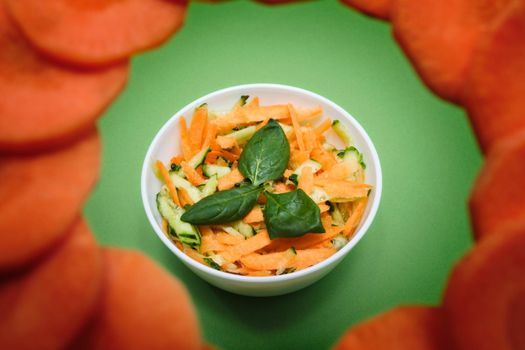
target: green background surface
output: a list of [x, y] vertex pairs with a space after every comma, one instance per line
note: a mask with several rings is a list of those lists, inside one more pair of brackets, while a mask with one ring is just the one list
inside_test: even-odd
[[[334, 1], [322, 1], [273, 7], [242, 1], [219, 4], [191, 4], [184, 28], [161, 48], [133, 59], [128, 87], [99, 123], [104, 145], [101, 181], [86, 207], [85, 212], [100, 241], [104, 244], [135, 248], [147, 253], [185, 283], [193, 298], [205, 339], [225, 349], [325, 349], [330, 347], [349, 326], [398, 304], [415, 303], [435, 304], [439, 302], [448, 273], [453, 264], [471, 245], [466, 199], [481, 162], [480, 154], [463, 111], [434, 97], [422, 84], [392, 38], [389, 25], [359, 14]], [[365, 128], [376, 145], [382, 163], [384, 183], [383, 197], [377, 217], [365, 237], [335, 270], [313, 286], [286, 296], [263, 298], [241, 297], [212, 287], [189, 271], [159, 240], [147, 221], [140, 198], [140, 170], [148, 145], [162, 124], [179, 109], [200, 96], [224, 87], [255, 82], [282, 83], [309, 89], [332, 100], [350, 112]]]

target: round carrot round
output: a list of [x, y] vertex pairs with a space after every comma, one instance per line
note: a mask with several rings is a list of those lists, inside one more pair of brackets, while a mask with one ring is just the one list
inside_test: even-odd
[[444, 317], [444, 313], [442, 309], [434, 307], [420, 306], [401, 306], [393, 309], [355, 326], [349, 329], [335, 347], [334, 350], [376, 350], [380, 349], [399, 350], [440, 350], [452, 348]]
[[100, 139], [95, 130], [67, 148], [29, 156], [0, 156], [0, 213], [0, 272], [19, 267], [32, 261], [43, 253], [66, 234], [68, 228], [76, 218], [83, 204], [98, 178], [101, 153]]
[[100, 349], [124, 350], [143, 349], [200, 349], [202, 345], [197, 319], [191, 301], [185, 288], [175, 279], [145, 256], [138, 252], [119, 249], [105, 249], [104, 253], [106, 272], [106, 283], [99, 312], [90, 328], [76, 343], [76, 348], [93, 350]]
[[0, 6], [0, 79], [0, 151], [33, 151], [66, 143], [77, 138], [88, 129], [92, 128], [96, 119], [124, 87], [127, 77], [127, 62], [96, 70], [82, 70], [60, 67], [37, 54], [28, 45], [7, 15], [3, 1]]
[[525, 128], [525, 101], [523, 97], [525, 90], [525, 2], [518, 1], [508, 7], [504, 17], [495, 28], [485, 36], [471, 63], [471, 67], [463, 91], [463, 101], [482, 149], [486, 152], [496, 144], [511, 135]]
[[486, 162], [477, 179], [472, 192], [469, 203], [474, 235], [477, 240], [481, 239], [507, 228], [515, 226], [525, 219], [525, 161], [525, 130], [519, 134], [505, 140], [492, 149], [489, 153]]
[[187, 1], [183, 0], [109, 0], [87, 1], [53, 0], [44, 2], [37, 0], [6, 0], [8, 8], [23, 32], [34, 46], [44, 53], [58, 60], [82, 66], [91, 66], [104, 65], [126, 59], [133, 54], [159, 45], [169, 38], [183, 23]]
[[67, 346], [87, 322], [95, 310], [100, 294], [103, 273], [101, 252], [87, 225], [79, 218], [69, 231], [68, 238], [38, 265], [22, 274], [4, 279], [0, 285], [0, 349], [61, 349]]
[[457, 345], [457, 350], [504, 350], [525, 349], [525, 337], [523, 332], [525, 324], [525, 225], [521, 229], [510, 232], [500, 232], [490, 236], [483, 240], [456, 265], [449, 280], [444, 297], [444, 303], [452, 335]]
[[464, 84], [465, 77], [479, 40], [485, 36], [500, 13], [504, 11], [508, 0], [452, 0], [446, 1], [424, 0], [399, 0], [394, 2], [391, 11], [391, 15], [394, 36], [425, 84], [437, 95], [452, 102], [459, 102], [464, 89], [470, 89], [472, 85]]

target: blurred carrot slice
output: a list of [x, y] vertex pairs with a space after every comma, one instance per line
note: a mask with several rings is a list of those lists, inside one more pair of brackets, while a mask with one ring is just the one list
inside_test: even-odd
[[39, 0], [6, 0], [10, 12], [25, 35], [34, 46], [45, 54], [62, 61], [83, 66], [105, 65], [127, 59], [130, 55], [152, 48], [161, 44], [180, 28], [184, 20], [187, 2], [182, 0], [104, 0], [86, 1], [52, 0], [43, 2]]
[[515, 7], [509, 8], [508, 12], [494, 31], [487, 36], [477, 51], [472, 61], [470, 71], [463, 92], [464, 96], [463, 100], [482, 149], [487, 152], [493, 145], [514, 133], [525, 129], [525, 2], [517, 2]]
[[514, 226], [519, 222], [525, 220], [525, 130], [519, 134], [506, 140], [492, 149], [489, 153], [485, 164], [476, 181], [470, 197], [470, 211], [474, 234], [476, 239], [482, 239], [504, 228]]
[[361, 323], [349, 329], [336, 345], [334, 350], [380, 350], [384, 349], [395, 350], [437, 350], [452, 349], [452, 345], [448, 334], [443, 310], [435, 307], [421, 306], [400, 306]]
[[453, 102], [459, 102], [465, 79], [469, 65], [479, 40], [485, 36], [501, 13], [505, 13], [509, 0], [457, 0], [441, 1], [427, 0], [398, 0], [393, 3], [391, 13], [394, 36], [426, 85], [440, 97]]
[[389, 20], [390, 16], [391, 0], [341, 0], [341, 2], [358, 10], [370, 16], [385, 20]]
[[30, 151], [59, 144], [76, 139], [81, 134], [93, 127], [95, 121], [123, 88], [127, 79], [127, 62], [97, 70], [77, 70], [60, 67], [36, 54], [28, 45], [7, 15], [4, 4], [0, 1], [0, 75], [0, 151], [11, 150], [21, 150]]
[[141, 253], [128, 250], [110, 248], [104, 250], [104, 258], [106, 270], [106, 284], [102, 297], [100, 309], [90, 328], [77, 341], [74, 348], [95, 350], [102, 349], [122, 350], [126, 349], [200, 349], [202, 345], [196, 314], [188, 294], [182, 284]]
[[79, 213], [89, 193], [98, 179], [101, 153], [100, 139], [96, 131], [92, 131], [89, 135], [68, 147], [50, 152], [27, 156], [0, 156], [0, 272], [19, 267], [31, 261], [41, 255], [64, 235]]
[[525, 349], [525, 277], [525, 225], [521, 229], [510, 232], [502, 231], [488, 237], [475, 246], [455, 267], [448, 282], [444, 297], [444, 304], [451, 332], [458, 350], [510, 350]]
[[0, 349], [63, 349], [71, 342], [95, 311], [101, 293], [103, 271], [101, 254], [94, 238], [85, 222], [80, 219], [69, 229], [68, 238], [39, 264], [22, 274], [5, 279], [0, 286]]

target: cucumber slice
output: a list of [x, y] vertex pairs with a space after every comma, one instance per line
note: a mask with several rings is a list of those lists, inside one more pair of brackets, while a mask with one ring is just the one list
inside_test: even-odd
[[347, 244], [349, 240], [343, 235], [339, 234], [331, 240], [332, 245], [336, 250], [340, 250], [342, 248]]
[[170, 173], [170, 177], [173, 183], [176, 188], [184, 188], [194, 203], [198, 202], [202, 197], [201, 193], [198, 188], [194, 186], [188, 181], [179, 175], [175, 172], [171, 172], [173, 173]]
[[166, 191], [161, 189], [156, 198], [157, 202], [157, 207], [162, 217], [168, 222], [169, 228], [183, 244], [185, 244], [193, 248], [199, 247], [201, 243], [201, 238], [200, 233], [196, 227], [181, 220], [181, 216], [184, 214], [185, 210], [174, 203], [168, 195]]
[[203, 167], [203, 174], [208, 177], [211, 177], [216, 174], [219, 179], [228, 174], [231, 172], [231, 168], [223, 166], [219, 166], [210, 164], [204, 164]]
[[338, 152], [337, 155], [338, 158], [343, 161], [348, 161], [353, 163], [354, 164], [358, 164], [362, 169], [366, 169], [366, 164], [363, 159], [363, 156], [356, 147], [352, 146], [350, 146], [341, 151]]
[[210, 148], [209, 147], [205, 147], [202, 149], [188, 161], [188, 164], [194, 168], [195, 169], [196, 168], [203, 163], [205, 159], [207, 154], [210, 150]]
[[340, 210], [337, 204], [329, 202], [327, 202], [330, 206], [330, 215], [332, 216], [332, 220], [333, 224], [337, 226], [341, 226], [345, 224], [345, 221], [343, 215]]
[[298, 166], [293, 173], [293, 174], [297, 174], [299, 176], [301, 173], [303, 168], [307, 166], [312, 168], [312, 170], [314, 174], [321, 169], [321, 164], [314, 160], [311, 159], [307, 160]]
[[255, 229], [250, 225], [240, 220], [237, 221], [232, 223], [233, 228], [235, 229], [246, 238], [248, 238], [254, 235], [255, 235]]
[[240, 130], [234, 131], [228, 134], [224, 135], [224, 136], [233, 138], [236, 140], [237, 144], [241, 145], [247, 142], [253, 136], [256, 131], [256, 126], [252, 125], [244, 128]]
[[229, 234], [233, 236], [245, 238], [240, 232], [233, 227], [231, 226], [225, 225], [221, 225], [220, 228]]
[[309, 195], [312, 200], [316, 203], [319, 203], [324, 202], [330, 199], [328, 195], [325, 191], [320, 188], [316, 187], [313, 187], [313, 189], [310, 195]]
[[346, 126], [338, 120], [334, 120], [332, 123], [332, 128], [334, 131], [339, 137], [346, 145], [351, 145], [352, 143], [352, 139], [351, 141], [350, 135]]
[[218, 177], [215, 173], [206, 181], [205, 185], [201, 188], [202, 197], [205, 197], [210, 195], [216, 192], [218, 184]]

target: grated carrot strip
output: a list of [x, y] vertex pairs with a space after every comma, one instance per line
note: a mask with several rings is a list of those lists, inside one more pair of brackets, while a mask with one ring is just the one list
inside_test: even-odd
[[168, 172], [163, 163], [159, 160], [156, 160], [156, 165], [162, 176], [168, 188], [171, 195], [172, 199], [176, 205], [180, 206], [180, 202], [174, 185], [170, 177]]
[[297, 118], [297, 114], [293, 105], [289, 104], [288, 106], [288, 110], [290, 115], [297, 140], [298, 146], [301, 151], [305, 151], [305, 146], [302, 133], [299, 122]]
[[186, 121], [184, 117], [181, 117], [179, 121], [180, 127], [181, 146], [183, 154], [184, 160], [189, 161], [192, 157], [194, 153], [195, 153], [190, 142], [188, 132]]
[[184, 160], [181, 164], [184, 173], [188, 179], [188, 180], [192, 185], [196, 186], [201, 185], [205, 181], [203, 177], [196, 172], [196, 170], [185, 161]]

